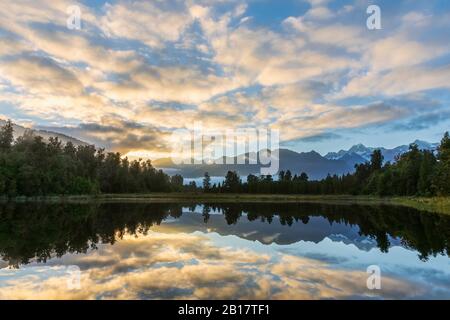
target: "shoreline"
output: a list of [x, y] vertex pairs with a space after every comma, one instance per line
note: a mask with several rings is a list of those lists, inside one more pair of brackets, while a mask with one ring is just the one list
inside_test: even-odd
[[434, 197], [430, 198], [420, 197], [387, 197], [365, 196], [339, 195], [290, 195], [268, 194], [215, 194], [193, 193], [151, 193], [147, 194], [109, 194], [78, 196], [51, 196], [29, 197], [18, 197], [10, 199], [4, 197], [0, 197], [0, 202], [30, 203], [35, 202], [64, 203], [88, 203], [93, 202], [106, 203], [110, 202], [135, 203], [155, 203], [174, 202], [193, 203], [204, 202], [229, 203], [233, 202], [250, 203], [254, 202], [281, 203], [322, 203], [348, 205], [352, 204], [367, 205], [395, 205], [413, 208], [423, 211], [450, 215], [450, 197]]

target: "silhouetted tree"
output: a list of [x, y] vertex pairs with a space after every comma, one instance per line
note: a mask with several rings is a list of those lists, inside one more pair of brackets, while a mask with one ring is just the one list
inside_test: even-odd
[[206, 192], [210, 192], [211, 190], [211, 179], [208, 172], [205, 172], [203, 182], [203, 191]]
[[4, 152], [9, 150], [11, 148], [13, 141], [13, 130], [14, 132], [12, 121], [8, 120], [5, 125], [0, 128], [0, 152]]
[[225, 180], [223, 186], [224, 191], [227, 192], [232, 192], [234, 193], [239, 192], [241, 183], [241, 180], [238, 175], [237, 172], [233, 171], [228, 171], [227, 176], [226, 174]]
[[171, 183], [173, 191], [182, 191], [183, 189], [184, 178], [180, 175], [178, 174], [171, 177]]
[[449, 184], [450, 178], [450, 137], [448, 132], [446, 132], [442, 140], [438, 150], [438, 162], [435, 174], [433, 179], [434, 185], [436, 189], [437, 194], [442, 195], [450, 195], [450, 182]]

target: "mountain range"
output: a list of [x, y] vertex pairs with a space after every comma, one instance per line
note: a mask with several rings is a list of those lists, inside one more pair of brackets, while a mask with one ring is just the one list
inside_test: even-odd
[[[392, 149], [383, 148], [367, 147], [362, 144], [357, 144], [346, 150], [341, 150], [337, 152], [330, 152], [323, 156], [314, 151], [306, 152], [297, 152], [287, 149], [279, 149], [279, 170], [289, 170], [294, 174], [307, 173], [311, 180], [324, 179], [328, 174], [335, 175], [340, 175], [353, 172], [355, 165], [369, 161], [370, 157], [374, 150], [379, 149], [383, 154], [385, 161], [393, 162], [397, 156], [408, 151], [410, 145], [404, 145], [396, 147]], [[261, 165], [239, 164], [201, 164], [193, 165], [189, 164], [179, 165], [175, 165], [170, 158], [164, 158], [153, 161], [153, 165], [157, 168], [163, 169], [169, 174], [180, 174], [186, 178], [197, 178], [202, 177], [206, 171], [213, 177], [224, 177], [228, 171], [236, 171], [242, 176], [246, 176], [250, 174], [258, 175], [260, 173]], [[56, 132], [43, 130], [29, 129], [19, 125], [14, 124], [14, 134], [15, 138], [24, 134], [27, 130], [37, 136], [42, 136], [46, 141], [50, 137], [58, 137], [64, 144], [70, 141], [75, 145], [88, 145], [88, 143], [72, 137]], [[432, 150], [436, 150], [439, 144], [418, 140], [412, 142], [419, 146], [419, 149]], [[0, 119], [0, 126], [4, 125], [5, 121]], [[243, 155], [248, 159], [250, 154]], [[235, 156], [232, 162], [237, 163]], [[227, 163], [224, 159], [222, 163]]]
[[[326, 158], [330, 160], [334, 160], [347, 159], [353, 158], [356, 160], [360, 158], [364, 159], [364, 161], [370, 160], [370, 157], [374, 150], [378, 149], [381, 150], [383, 156], [385, 161], [389, 161], [391, 162], [395, 161], [395, 157], [399, 155], [408, 151], [410, 145], [404, 145], [396, 147], [392, 149], [388, 149], [381, 147], [379, 148], [367, 147], [362, 144], [352, 146], [349, 150], [341, 150], [338, 152], [330, 152], [324, 156]], [[425, 141], [417, 140], [412, 143], [418, 145], [419, 149], [426, 150], [436, 150], [439, 145], [438, 143], [429, 143]]]
[[[329, 173], [341, 175], [353, 171], [355, 157], [333, 160], [327, 159], [315, 151], [299, 153], [288, 149], [279, 149], [279, 170], [289, 170], [294, 173], [306, 172], [311, 179], [320, 179], [324, 177]], [[260, 175], [261, 164], [204, 164], [194, 165], [188, 164], [176, 165], [168, 158], [157, 160], [153, 162], [154, 166], [158, 168], [169, 169], [169, 172], [181, 174], [184, 178], [193, 178], [202, 177], [206, 171], [211, 176], [223, 176], [229, 171], [236, 171], [242, 176], [246, 176], [250, 174]], [[237, 163], [235, 156], [233, 163]], [[361, 158], [357, 159], [361, 161], [365, 161]], [[246, 153], [245, 157], [250, 156]]]
[[[391, 149], [367, 147], [361, 144], [352, 147], [348, 150], [341, 150], [338, 152], [331, 152], [323, 156], [314, 151], [300, 153], [287, 149], [279, 149], [279, 169], [284, 171], [289, 170], [294, 174], [307, 173], [311, 180], [324, 179], [328, 174], [335, 175], [341, 175], [353, 172], [356, 164], [363, 163], [370, 160], [370, 157], [374, 150], [380, 149], [386, 161], [395, 162], [395, 157], [408, 151], [410, 145], [404, 145]], [[259, 175], [260, 171], [261, 165], [254, 165], [246, 164], [216, 165], [204, 164], [194, 165], [188, 164], [180, 165], [176, 165], [168, 158], [155, 160], [153, 163], [157, 168], [162, 168], [172, 173], [178, 173], [187, 178], [195, 178], [202, 177], [206, 171], [211, 176], [225, 176], [228, 171], [237, 171], [242, 177], [251, 174]], [[428, 143], [428, 142], [417, 140], [414, 143], [418, 145], [420, 149], [432, 150], [436, 150], [439, 144]], [[243, 155], [248, 158], [249, 154]]]

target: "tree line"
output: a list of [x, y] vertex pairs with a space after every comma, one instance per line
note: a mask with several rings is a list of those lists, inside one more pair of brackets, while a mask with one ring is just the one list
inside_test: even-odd
[[153, 167], [150, 160], [130, 160], [119, 153], [109, 152], [91, 145], [82, 145], [76, 146], [70, 142], [64, 144], [57, 138], [50, 138], [46, 142], [42, 137], [33, 135], [32, 131], [27, 131], [14, 141], [13, 124], [9, 120], [0, 130], [0, 195], [9, 197], [24, 196], [72, 195], [109, 193], [191, 192], [220, 193], [283, 194], [357, 194], [388, 196], [396, 195], [401, 196], [443, 196], [450, 195], [450, 139], [447, 131], [444, 136], [437, 151], [421, 150], [414, 144], [410, 145], [409, 151], [398, 156], [393, 163], [385, 163], [380, 150], [374, 150], [370, 161], [355, 166], [355, 172], [340, 176], [328, 175], [325, 179], [310, 181], [306, 173], [293, 174], [290, 170], [280, 171], [278, 177], [249, 175], [244, 183], [237, 172], [228, 171], [223, 183], [212, 184], [210, 175], [206, 172], [202, 186], [198, 187], [194, 181], [185, 187], [182, 175], [170, 176]]
[[384, 159], [380, 150], [375, 150], [371, 156], [371, 160], [364, 163], [355, 165], [355, 172], [340, 176], [336, 175], [329, 175], [324, 179], [316, 181], [310, 181], [306, 173], [294, 174], [289, 170], [285, 171], [280, 171], [277, 180], [272, 176], [261, 176], [249, 175], [246, 182], [243, 182], [237, 172], [229, 171], [225, 177], [224, 182], [211, 185], [211, 177], [206, 172], [202, 188], [204, 192], [217, 193], [283, 194], [339, 195], [343, 194], [362, 195], [395, 196], [450, 196], [450, 142], [449, 133], [446, 132], [436, 152], [428, 150], [420, 150], [416, 144], [411, 144], [408, 152], [398, 156], [393, 163], [388, 162], [384, 163]]
[[162, 171], [154, 168], [150, 161], [130, 160], [119, 153], [107, 152], [103, 149], [98, 149], [90, 145], [83, 145], [75, 146], [70, 142], [64, 145], [58, 138], [50, 138], [46, 142], [42, 137], [33, 135], [32, 131], [28, 131], [14, 141], [12, 122], [8, 121], [0, 130], [0, 195], [11, 197], [21, 196], [74, 195], [106, 193], [135, 193], [180, 191], [183, 186], [183, 178], [179, 176], [170, 177]]

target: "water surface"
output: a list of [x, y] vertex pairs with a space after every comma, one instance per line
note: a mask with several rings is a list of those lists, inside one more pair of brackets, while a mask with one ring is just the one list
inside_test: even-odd
[[[0, 299], [284, 299], [450, 299], [450, 216], [419, 212], [413, 209], [390, 206], [331, 205], [319, 204], [167, 204], [106, 203], [100, 204], [0, 204]], [[367, 267], [377, 265], [381, 271], [381, 290], [367, 289]]]

